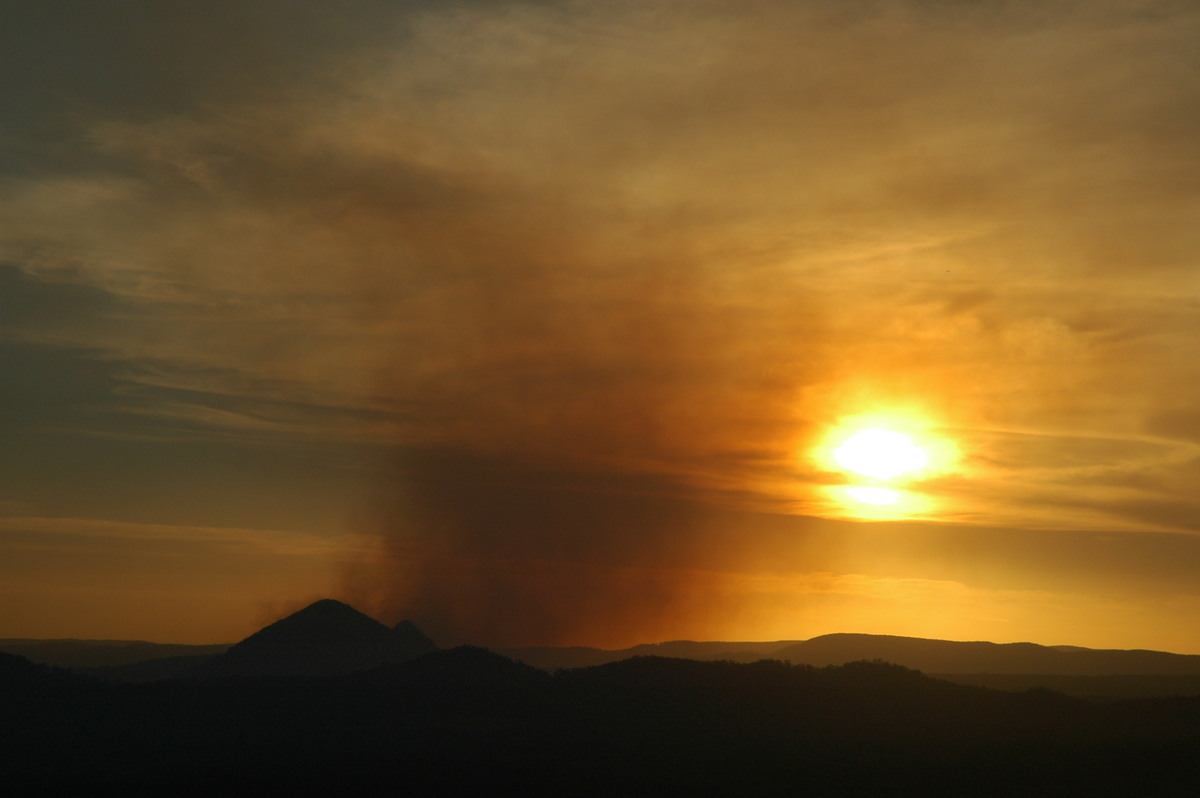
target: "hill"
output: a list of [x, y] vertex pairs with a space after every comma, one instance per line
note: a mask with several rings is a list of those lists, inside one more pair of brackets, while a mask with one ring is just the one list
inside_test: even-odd
[[796, 641], [756, 642], [702, 642], [685, 640], [640, 645], [618, 650], [609, 650], [590, 647], [533, 647], [496, 649], [503, 655], [545, 670], [589, 667], [640, 656], [653, 656], [707, 661], [724, 660], [739, 662], [750, 662], [775, 656], [775, 652], [793, 645]]
[[676, 641], [612, 650], [584, 647], [546, 647], [499, 649], [503, 655], [548, 671], [596, 666], [640, 656], [662, 656], [704, 661], [754, 662], [765, 658], [821, 667], [864, 661], [885, 661], [954, 682], [1011, 691], [1041, 688], [1087, 698], [1110, 698], [1200, 695], [1200, 656], [1141, 650], [1099, 650], [1068, 646], [1045, 646], [1029, 643], [998, 644], [987, 642], [965, 642], [866, 634], [830, 634], [804, 641], [746, 642], [710, 642]]
[[881, 660], [931, 674], [1029, 674], [1075, 676], [1092, 676], [1137, 675], [1141, 676], [1200, 675], [1200, 656], [1141, 650], [1100, 650], [1075, 647], [1051, 647], [1028, 643], [999, 644], [987, 642], [964, 642], [880, 635], [852, 634], [831, 634], [786, 646], [774, 652], [773, 657], [799, 664], [818, 666], [838, 665], [861, 660]]
[[142, 641], [57, 639], [0, 639], [0, 652], [17, 655], [34, 662], [68, 668], [95, 668], [128, 665], [154, 659], [181, 657], [205, 657], [223, 653], [231, 644], [203, 645], [167, 644]]
[[1005, 693], [939, 681], [896, 665], [862, 662], [819, 669], [770, 659], [748, 664], [645, 656], [549, 674], [482, 649], [465, 647], [343, 675], [163, 682], [144, 685], [115, 685], [0, 657], [0, 719], [0, 747], [6, 752], [5, 785], [14, 795], [55, 793], [165, 795], [253, 794], [263, 792], [441, 795], [512, 794], [533, 795], [1189, 795], [1200, 775], [1200, 699], [1090, 703], [1044, 691]]
[[[1011, 691], [1041, 688], [1092, 698], [1200, 695], [1200, 656], [1141, 650], [1106, 650], [1018, 643], [966, 642], [867, 634], [830, 634], [803, 641], [672, 641], [612, 650], [587, 647], [536, 647], [496, 649], [500, 655], [546, 671], [590, 667], [641, 656], [748, 663], [767, 658], [820, 667], [875, 660], [893, 663], [950, 681]], [[18, 654], [36, 662], [68, 667], [112, 681], [147, 682], [196, 676], [314, 675], [343, 673], [410, 659], [438, 647], [410, 621], [402, 621], [390, 629], [341, 602], [326, 599], [266, 628], [233, 647], [171, 645], [132, 641], [0, 639], [0, 651]]]
[[260, 630], [202, 665], [198, 674], [205, 678], [332, 675], [370, 669], [388, 663], [402, 662], [435, 650], [433, 643], [411, 623], [403, 622], [393, 629], [339, 601], [325, 598]]

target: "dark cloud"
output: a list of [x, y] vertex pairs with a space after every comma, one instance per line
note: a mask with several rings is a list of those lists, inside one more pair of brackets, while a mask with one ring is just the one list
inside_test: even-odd
[[36, 336], [39, 332], [52, 334], [56, 331], [76, 325], [82, 329], [94, 328], [106, 317], [110, 317], [118, 305], [115, 297], [93, 286], [74, 284], [48, 284], [32, 279], [16, 266], [0, 263], [0, 323], [4, 332], [11, 336]]
[[138, 119], [190, 112], [205, 104], [262, 98], [263, 94], [287, 91], [339, 54], [368, 44], [391, 42], [403, 32], [398, 5], [377, 0], [349, 0], [335, 9], [322, 3], [261, 0], [250, 3], [226, 1], [195, 3], [184, 0], [130, 0], [126, 2], [51, 0], [11, 12], [0, 36], [0, 86], [7, 99], [4, 112], [5, 124], [16, 125], [59, 115], [99, 115]]

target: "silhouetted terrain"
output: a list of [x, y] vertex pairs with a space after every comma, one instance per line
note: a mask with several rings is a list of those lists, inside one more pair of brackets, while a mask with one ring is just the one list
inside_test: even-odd
[[[935, 679], [899, 665], [862, 661], [819, 667], [774, 659], [739, 663], [644, 655], [553, 673], [471, 646], [441, 651], [410, 622], [390, 629], [340, 602], [326, 600], [271, 625], [217, 656], [167, 658], [97, 670], [91, 674], [142, 673], [142, 683], [118, 682], [0, 654], [0, 751], [4, 751], [3, 784], [14, 795], [60, 791], [161, 795], [300, 794], [744, 795], [749, 794], [1032, 795], [1189, 795], [1200, 772], [1200, 698], [1087, 702], [1044, 690], [1003, 692]], [[778, 650], [835, 659], [883, 646], [899, 657], [925, 656], [932, 665], [1051, 662], [1087, 651], [835, 634]], [[1192, 661], [1148, 652], [1094, 652], [1110, 667], [1143, 667]], [[711, 656], [720, 648], [753, 656], [747, 644], [681, 642], [643, 648]]]
[[0, 652], [0, 699], [6, 702], [19, 703], [27, 698], [34, 699], [51, 694], [68, 695], [75, 694], [88, 688], [92, 683], [88, 680], [58, 668], [32, 662], [22, 657]]
[[1200, 772], [1200, 698], [1091, 703], [1044, 691], [1006, 693], [943, 682], [885, 663], [857, 663], [820, 669], [768, 660], [748, 664], [645, 657], [550, 674], [481, 649], [459, 647], [357, 673], [334, 676], [181, 680], [141, 685], [106, 683], [10, 657], [0, 657], [0, 750], [5, 752], [4, 781], [11, 794], [38, 794], [58, 790], [168, 795], [295, 794], [751, 795], [755, 794], [1024, 795], [1191, 795]]
[[55, 640], [22, 639], [0, 639], [0, 652], [18, 655], [35, 662], [70, 668], [79, 668], [120, 666], [143, 662], [147, 660], [185, 656], [205, 657], [223, 653], [230, 645], [198, 645], [164, 644], [141, 641], [92, 640], [59, 639]]
[[751, 642], [707, 642], [677, 641], [613, 650], [579, 647], [503, 648], [500, 653], [546, 670], [597, 665], [644, 655], [706, 660], [726, 660], [749, 662], [766, 657], [819, 666], [878, 659], [928, 673], [953, 674], [1140, 675], [1200, 675], [1200, 656], [1141, 650], [1099, 650], [1068, 646], [1045, 646], [1029, 643], [998, 644], [987, 642], [964, 642], [865, 634], [832, 634], [801, 641]]
[[403, 661], [435, 650], [433, 643], [410, 623], [404, 622], [391, 629], [344, 603], [326, 598], [268, 626], [203, 664], [198, 674], [206, 678], [225, 677], [325, 675], [348, 673], [372, 668], [386, 663]]
[[928, 673], [961, 674], [973, 673], [1081, 675], [1200, 675], [1200, 656], [1140, 650], [1098, 650], [1067, 646], [1048, 647], [1030, 643], [997, 644], [986, 642], [963, 642], [864, 634], [830, 634], [781, 648], [771, 656], [793, 662], [820, 666], [841, 664], [866, 659], [879, 659]]
[[[865, 634], [832, 634], [805, 641], [743, 642], [672, 641], [612, 651], [586, 647], [550, 647], [502, 649], [498, 653], [547, 671], [594, 666], [638, 656], [658, 656], [708, 661], [723, 660], [747, 663], [766, 658], [819, 666], [878, 660], [897, 664], [954, 682], [1010, 691], [1045, 688], [1075, 696], [1104, 699], [1200, 695], [1200, 656], [1150, 651], [1096, 650], [1076, 647], [948, 641]], [[434, 643], [409, 621], [402, 621], [391, 630], [347, 605], [325, 599], [233, 646], [186, 646], [124, 641], [0, 640], [0, 650], [20, 654], [36, 662], [67, 666], [108, 681], [147, 682], [189, 677], [336, 674], [372, 668], [388, 662], [399, 662], [436, 649]], [[229, 656], [215, 656], [233, 648]]]
[[1008, 691], [1022, 691], [1032, 689], [1047, 689], [1073, 696], [1094, 699], [1167, 697], [1178, 696], [1200, 696], [1200, 675], [1177, 674], [1151, 675], [1080, 675], [1040, 674], [929, 674], [935, 677], [961, 684], [973, 685]]
[[1044, 687], [1080, 697], [1102, 698], [1187, 696], [1200, 694], [1200, 656], [1151, 651], [1098, 650], [1067, 646], [1051, 647], [1028, 643], [1000, 644], [985, 642], [963, 642], [864, 634], [831, 634], [803, 641], [751, 642], [704, 642], [678, 641], [613, 650], [582, 647], [502, 649], [501, 653], [528, 664], [548, 670], [593, 666], [644, 655], [745, 662], [767, 658], [817, 666], [839, 665], [857, 661], [883, 660], [951, 681], [1012, 691]]
[[643, 644], [626, 649], [608, 650], [589, 647], [535, 647], [498, 649], [499, 653], [530, 665], [547, 670], [587, 667], [626, 659], [637, 656], [655, 656], [702, 660], [724, 660], [742, 662], [750, 662], [773, 656], [775, 652], [795, 644], [798, 641], [756, 642], [716, 642], [671, 641], [655, 644]]

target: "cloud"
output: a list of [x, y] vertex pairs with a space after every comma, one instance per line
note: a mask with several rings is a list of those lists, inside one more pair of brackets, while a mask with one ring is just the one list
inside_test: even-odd
[[[0, 198], [0, 254], [39, 301], [91, 310], [12, 323], [14, 336], [111, 365], [106, 401], [159, 438], [200, 431], [268, 446], [307, 436], [386, 449], [384, 483], [379, 532], [421, 547], [429, 572], [398, 555], [388, 564], [414, 581], [394, 591], [450, 623], [465, 607], [519, 605], [547, 635], [562, 631], [543, 595], [582, 611], [622, 567], [642, 574], [602, 623], [633, 623], [641, 596], [668, 615], [700, 602], [687, 579], [667, 587], [649, 550], [691, 551], [698, 534], [712, 550], [738, 557], [737, 529], [701, 536], [701, 508], [798, 514], [821, 511], [816, 491], [829, 481], [804, 455], [838, 418], [882, 407], [914, 408], [965, 450], [962, 474], [931, 485], [942, 520], [1035, 527], [1195, 529], [1177, 465], [1193, 457], [1194, 303], [1180, 289], [1194, 273], [1198, 101], [1194, 44], [1200, 13], [1169, 3], [749, 2], [733, 12], [723, 3], [471, 3], [390, 5], [363, 1], [334, 14], [315, 3], [145, 7], [143, 16], [92, 18], [60, 31], [43, 12], [29, 12], [22, 30], [49, 32], [33, 71], [4, 73], [26, 115], [3, 130], [14, 153]], [[495, 483], [527, 503], [489, 515], [468, 508], [491, 502]], [[665, 520], [641, 503], [655, 499], [700, 507]], [[119, 52], [98, 74], [89, 71], [100, 43]], [[448, 556], [468, 578], [438, 583]], [[566, 567], [544, 552], [578, 544]], [[45, 84], [62, 77], [65, 95], [43, 100]], [[233, 22], [218, 39], [218, 10]]]
[[303, 536], [290, 531], [241, 528], [183, 526], [94, 519], [11, 516], [0, 518], [0, 528], [6, 532], [8, 546], [17, 546], [17, 535], [30, 535], [27, 545], [38, 547], [55, 545], [58, 538], [89, 538], [104, 546], [117, 545], [119, 541], [152, 541], [158, 543], [197, 543], [205, 546], [254, 548], [273, 555], [311, 556], [342, 549], [343, 545], [315, 535]]

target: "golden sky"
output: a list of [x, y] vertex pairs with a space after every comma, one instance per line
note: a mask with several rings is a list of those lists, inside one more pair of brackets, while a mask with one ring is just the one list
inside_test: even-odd
[[[665, 639], [800, 639], [835, 631], [1200, 652], [1200, 30], [1200, 7], [1168, 0], [612, 2], [180, 2], [30, 3], [0, 36], [0, 214], [0, 637], [123, 637], [185, 642], [232, 641], [311, 599], [335, 594], [390, 622], [408, 616], [441, 643], [626, 645]], [[891, 425], [934, 451], [933, 462], [891, 505], [846, 499], [845, 487], [882, 487], [839, 470], [829, 452], [858, 427]]]

